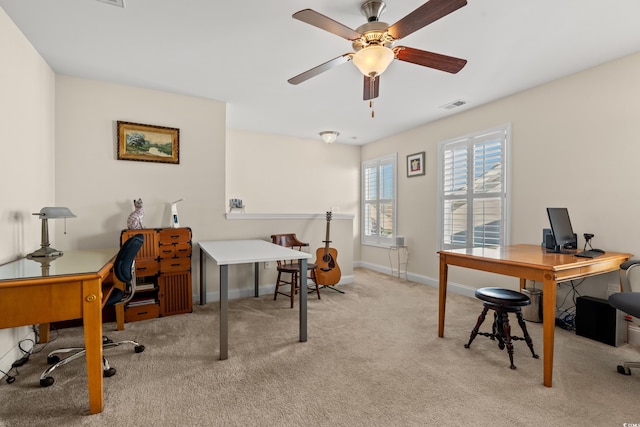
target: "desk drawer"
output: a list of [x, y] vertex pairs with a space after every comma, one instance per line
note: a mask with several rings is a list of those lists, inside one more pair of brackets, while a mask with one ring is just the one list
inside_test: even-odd
[[126, 307], [125, 314], [125, 322], [132, 322], [149, 319], [155, 318], [159, 317], [159, 305], [156, 303], [149, 304], [130, 307]]
[[191, 270], [191, 258], [173, 258], [171, 259], [160, 259], [160, 270], [161, 274], [166, 273], [172, 272], [189, 271]]
[[136, 276], [139, 277], [152, 276], [158, 274], [158, 262], [154, 260], [153, 261], [141, 260], [136, 260], [135, 264], [135, 268]]
[[191, 242], [191, 230], [188, 228], [178, 228], [174, 229], [170, 228], [159, 230], [159, 240], [161, 244], [166, 244], [180, 242]]
[[179, 257], [189, 257], [191, 254], [191, 244], [187, 242], [181, 242], [173, 244], [164, 244], [160, 245], [160, 258], [165, 259]]

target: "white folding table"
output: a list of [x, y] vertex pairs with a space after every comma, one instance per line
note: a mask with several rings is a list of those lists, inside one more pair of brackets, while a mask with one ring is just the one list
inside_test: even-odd
[[[273, 262], [279, 260], [299, 260], [301, 265], [300, 270], [300, 283], [307, 283], [307, 259], [312, 257], [309, 253], [287, 248], [262, 240], [222, 240], [220, 241], [207, 241], [199, 242], [200, 248], [200, 304], [206, 304], [206, 257], [211, 258], [219, 267], [220, 273], [220, 360], [228, 359], [228, 266], [234, 264], [254, 263], [255, 291], [255, 297], [259, 296], [259, 262]], [[300, 309], [299, 316], [299, 342], [307, 342], [307, 292], [300, 292], [299, 305]], [[300, 289], [305, 289], [302, 285]]]

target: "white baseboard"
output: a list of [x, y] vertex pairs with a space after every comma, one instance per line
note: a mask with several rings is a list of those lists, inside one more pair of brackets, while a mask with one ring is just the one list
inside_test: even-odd
[[[12, 368], [12, 364], [17, 360], [23, 357], [24, 353], [20, 350], [19, 343], [23, 340], [31, 340], [35, 343], [35, 334], [31, 326], [29, 326], [10, 329], [6, 329], [6, 334], [10, 334], [12, 336], [4, 337], [3, 335], [3, 340], [9, 339], [11, 342], [15, 342], [16, 344], [9, 348], [7, 350], [0, 358], [0, 370], [8, 373]], [[27, 351], [32, 347], [32, 343], [28, 343], [22, 347]], [[1, 379], [3, 374], [0, 374]]]
[[629, 324], [628, 327], [628, 343], [634, 345], [640, 346], [640, 326], [633, 324]]
[[[475, 293], [476, 289], [469, 286], [448, 281], [447, 286], [447, 292], [451, 292], [473, 298], [475, 298]], [[409, 272], [406, 275], [406, 279], [414, 282], [438, 288], [439, 286], [439, 279], [434, 278]], [[360, 261], [354, 264], [354, 268], [360, 267], [365, 268], [388, 275], [392, 275], [392, 271], [390, 267]], [[404, 272], [399, 278], [405, 278]]]
[[[238, 289], [230, 289], [229, 292], [228, 299], [232, 300], [244, 298], [249, 298], [254, 296], [254, 286], [246, 288]], [[273, 294], [275, 290], [275, 283], [270, 284], [264, 284], [259, 287], [259, 295], [264, 295]], [[219, 289], [216, 291], [206, 291], [206, 302], [215, 302], [219, 301]], [[336, 287], [354, 282], [354, 276], [342, 276]], [[194, 294], [193, 302], [199, 303], [200, 299], [199, 294]], [[215, 288], [218, 288], [217, 283]]]

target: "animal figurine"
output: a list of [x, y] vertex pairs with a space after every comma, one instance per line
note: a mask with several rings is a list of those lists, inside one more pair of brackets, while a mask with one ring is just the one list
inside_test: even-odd
[[142, 222], [142, 218], [144, 217], [143, 202], [141, 198], [137, 200], [133, 200], [135, 210], [128, 216], [127, 225], [128, 229], [143, 229]]

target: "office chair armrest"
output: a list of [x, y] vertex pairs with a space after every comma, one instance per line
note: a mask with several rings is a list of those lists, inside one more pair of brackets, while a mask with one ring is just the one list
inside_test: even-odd
[[636, 260], [629, 260], [625, 262], [620, 265], [620, 269], [624, 270], [628, 270], [637, 266], [640, 265], [640, 259]]
[[636, 260], [630, 260], [625, 262], [620, 265], [620, 281], [623, 292], [631, 292], [632, 290], [630, 280], [630, 275], [631, 271], [636, 267], [640, 266], [640, 259]]

